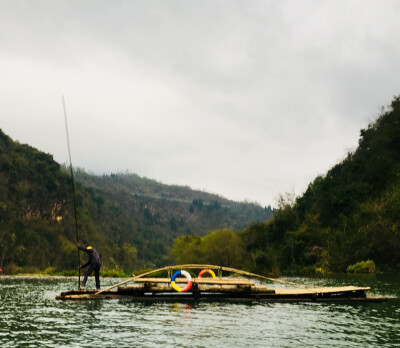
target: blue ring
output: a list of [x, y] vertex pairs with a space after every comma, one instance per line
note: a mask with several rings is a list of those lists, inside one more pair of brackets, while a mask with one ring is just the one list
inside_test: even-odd
[[171, 282], [175, 281], [176, 277], [181, 274], [181, 270], [177, 270], [179, 271], [175, 272], [171, 278]]

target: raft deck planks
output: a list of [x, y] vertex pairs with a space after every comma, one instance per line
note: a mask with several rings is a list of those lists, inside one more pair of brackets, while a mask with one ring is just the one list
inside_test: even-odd
[[287, 302], [322, 301], [320, 302], [344, 301], [381, 302], [388, 299], [385, 297], [378, 297], [368, 296], [364, 293], [371, 288], [367, 287], [357, 287], [353, 286], [339, 287], [306, 288], [300, 289], [271, 289], [263, 285], [249, 285], [250, 282], [245, 279], [239, 280], [235, 280], [229, 279], [229, 282], [224, 282], [221, 285], [221, 280], [214, 279], [214, 285], [207, 285], [207, 283], [213, 279], [207, 279], [204, 285], [202, 281], [194, 284], [193, 289], [189, 292], [177, 292], [164, 283], [169, 283], [166, 281], [159, 281], [163, 278], [158, 278], [157, 282], [152, 278], [150, 282], [146, 281], [139, 284], [120, 287], [116, 290], [105, 291], [97, 295], [95, 290], [73, 290], [61, 293], [55, 299], [67, 300], [118, 299], [147, 300], [172, 300], [176, 301], [197, 300], [211, 300], [215, 299], [234, 300], [253, 300], [273, 302]]

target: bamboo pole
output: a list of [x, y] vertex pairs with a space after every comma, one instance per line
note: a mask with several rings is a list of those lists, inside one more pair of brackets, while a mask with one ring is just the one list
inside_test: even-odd
[[165, 267], [161, 268], [147, 272], [137, 276], [135, 276], [119, 283], [109, 287], [101, 290], [95, 293], [94, 295], [97, 295], [101, 293], [109, 290], [116, 287], [135, 280], [135, 279], [143, 277], [143, 276], [158, 272], [159, 271], [166, 270], [170, 267]]
[[[79, 243], [78, 228], [77, 216], [76, 199], [75, 188], [73, 172], [73, 167], [72, 165], [71, 154], [69, 136], [67, 120], [67, 116], [65, 103], [64, 96], [62, 96], [65, 123], [67, 140], [68, 149], [70, 165], [71, 180], [73, 196], [73, 205], [74, 209], [75, 225], [76, 237], [76, 241], [77, 245]], [[77, 254], [78, 266], [80, 266], [80, 251], [78, 247], [77, 249]], [[78, 279], [78, 290], [80, 287], [80, 282], [81, 274], [80, 267], [78, 267], [79, 276]]]
[[[192, 278], [192, 284], [221, 284], [242, 285], [254, 285], [254, 282], [250, 281], [246, 279], [215, 279], [206, 277], [208, 278]], [[172, 279], [168, 278], [137, 278], [134, 280], [138, 283], [170, 283]], [[180, 284], [188, 282], [186, 278], [176, 278], [174, 283]]]

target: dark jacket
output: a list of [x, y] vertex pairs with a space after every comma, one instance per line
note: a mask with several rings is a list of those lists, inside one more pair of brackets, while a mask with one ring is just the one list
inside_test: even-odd
[[101, 259], [98, 253], [95, 248], [88, 249], [84, 247], [80, 246], [78, 246], [78, 248], [88, 254], [89, 258], [89, 260], [80, 268], [83, 268], [89, 265], [90, 264], [93, 268], [100, 267], [101, 267]]

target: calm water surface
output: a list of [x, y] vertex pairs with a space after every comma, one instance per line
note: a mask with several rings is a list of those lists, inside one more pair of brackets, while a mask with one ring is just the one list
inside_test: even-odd
[[[331, 303], [272, 303], [252, 302], [248, 303], [216, 302], [179, 303], [169, 302], [137, 302], [129, 300], [67, 301], [55, 300], [55, 295], [77, 287], [77, 278], [47, 277], [0, 277], [0, 347], [126, 347], [130, 346], [145, 347], [175, 346], [190, 347], [377, 347], [400, 347], [400, 275], [378, 275], [374, 276], [334, 276], [326, 278], [281, 278], [294, 282], [322, 286], [333, 286], [350, 285], [371, 286], [372, 290], [369, 294], [389, 296], [389, 301], [382, 303], [335, 304]], [[117, 283], [120, 279], [102, 279], [102, 287]], [[93, 286], [91, 277], [88, 285]]]

